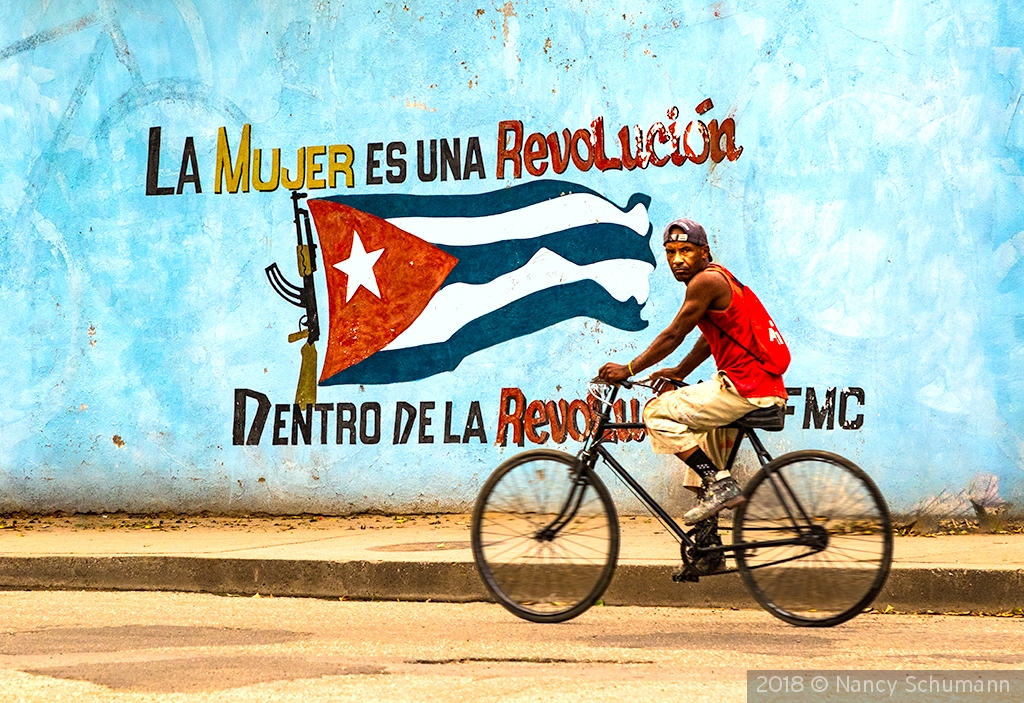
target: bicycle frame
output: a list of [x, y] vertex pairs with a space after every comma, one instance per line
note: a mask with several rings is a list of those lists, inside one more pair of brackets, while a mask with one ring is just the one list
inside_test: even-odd
[[[698, 547], [687, 533], [616, 459], [605, 445], [611, 432], [618, 430], [646, 430], [643, 422], [610, 422], [609, 415], [620, 386], [615, 385], [597, 413], [596, 421], [592, 423], [592, 429], [578, 455], [583, 470], [577, 475], [573, 489], [559, 514], [552, 523], [538, 533], [538, 539], [551, 540], [574, 517], [582, 501], [583, 493], [589, 481], [588, 476], [595, 471], [598, 458], [602, 459], [679, 541], [698, 554], [732, 553], [748, 549], [787, 546], [808, 546], [817, 551], [825, 546], [799, 501], [783, 476], [769, 471], [768, 478], [799, 536], [788, 539], [745, 542], [712, 547]], [[737, 436], [726, 463], [726, 468], [731, 469], [743, 440], [748, 438], [762, 468], [767, 466], [773, 459], [752, 428], [734, 424], [727, 425], [737, 430]], [[806, 555], [799, 555], [780, 560], [786, 562]], [[797, 514], [791, 509], [791, 505], [796, 507]]]

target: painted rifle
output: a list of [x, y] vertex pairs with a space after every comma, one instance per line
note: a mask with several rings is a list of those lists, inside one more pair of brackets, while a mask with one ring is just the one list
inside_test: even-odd
[[295, 403], [303, 407], [316, 403], [317, 387], [317, 354], [315, 343], [319, 338], [320, 332], [313, 274], [317, 270], [316, 259], [317, 246], [314, 241], [308, 210], [299, 206], [299, 201], [307, 197], [306, 193], [294, 191], [291, 195], [294, 210], [297, 242], [297, 268], [302, 281], [301, 287], [291, 284], [281, 272], [276, 262], [265, 268], [268, 279], [275, 292], [291, 304], [304, 309], [304, 314], [298, 319], [299, 330], [288, 335], [288, 343], [306, 340], [301, 349], [301, 363], [295, 398]]

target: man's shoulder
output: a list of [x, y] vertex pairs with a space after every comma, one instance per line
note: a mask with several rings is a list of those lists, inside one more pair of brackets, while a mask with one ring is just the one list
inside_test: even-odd
[[696, 286], [695, 293], [699, 290], [716, 291], [729, 288], [729, 273], [723, 268], [716, 265], [710, 265], [694, 276], [689, 283], [688, 288]]
[[688, 284], [686, 298], [703, 306], [708, 311], [722, 311], [730, 306], [732, 298], [732, 289], [728, 273], [719, 266], [709, 266], [694, 276]]

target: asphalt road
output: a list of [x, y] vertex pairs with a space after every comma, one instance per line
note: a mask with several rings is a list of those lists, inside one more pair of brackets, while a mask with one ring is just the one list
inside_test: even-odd
[[520, 621], [496, 605], [333, 601], [309, 599], [233, 597], [168, 593], [46, 592], [0, 592], [0, 701], [22, 701], [379, 701], [744, 701], [747, 669], [1020, 669], [1024, 664], [1024, 620], [1013, 618], [866, 614], [836, 629], [793, 628], [760, 611], [707, 611], [666, 608], [597, 607], [570, 623], [543, 626]]

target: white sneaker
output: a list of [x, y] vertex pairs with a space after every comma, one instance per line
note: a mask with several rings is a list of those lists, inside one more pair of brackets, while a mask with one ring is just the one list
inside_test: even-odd
[[693, 525], [717, 514], [723, 510], [737, 507], [746, 500], [738, 483], [733, 477], [729, 476], [714, 482], [707, 487], [697, 506], [686, 513], [683, 518], [686, 525]]

